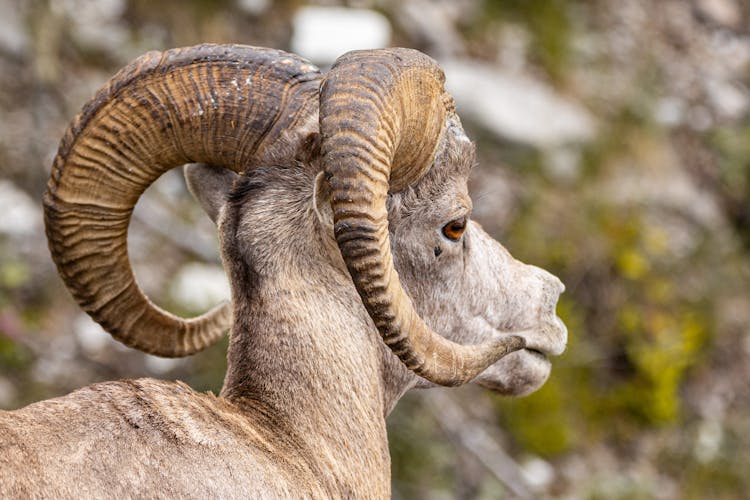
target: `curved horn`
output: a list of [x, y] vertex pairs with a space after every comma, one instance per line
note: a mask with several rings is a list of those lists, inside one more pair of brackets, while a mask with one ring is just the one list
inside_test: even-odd
[[417, 314], [394, 269], [390, 247], [386, 201], [388, 191], [399, 191], [420, 178], [431, 166], [448, 116], [454, 112], [452, 99], [443, 89], [444, 75], [433, 59], [409, 48], [351, 52], [338, 59], [323, 81], [320, 98], [320, 123], [323, 164], [330, 183], [335, 236], [345, 262], [366, 308], [386, 343], [408, 368], [431, 382], [442, 385], [459, 385], [470, 380], [506, 354], [524, 347], [524, 339], [514, 336], [479, 345], [458, 345], [433, 332]]
[[305, 60], [281, 51], [230, 45], [203, 45], [145, 54], [120, 71], [92, 99], [70, 125], [61, 142], [44, 198], [46, 231], [52, 256], [64, 281], [77, 303], [120, 342], [149, 353], [171, 357], [188, 355], [204, 349], [219, 339], [231, 324], [231, 304], [224, 303], [198, 318], [185, 320], [160, 309], [145, 296], [136, 283], [128, 258], [126, 236], [131, 213], [140, 195], [160, 175], [174, 166], [197, 162], [229, 168], [238, 172], [278, 152], [280, 133], [305, 126], [316, 117], [319, 70]]

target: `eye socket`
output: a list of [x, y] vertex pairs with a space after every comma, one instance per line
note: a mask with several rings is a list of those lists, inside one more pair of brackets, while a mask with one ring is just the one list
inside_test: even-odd
[[442, 234], [448, 239], [452, 241], [458, 241], [462, 236], [466, 228], [467, 220], [466, 217], [454, 220], [443, 226], [442, 230]]

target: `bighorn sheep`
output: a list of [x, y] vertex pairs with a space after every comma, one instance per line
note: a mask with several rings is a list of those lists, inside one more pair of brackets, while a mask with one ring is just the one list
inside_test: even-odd
[[[46, 231], [58, 271], [79, 305], [119, 341], [146, 352], [169, 357], [190, 355], [212, 344], [231, 327], [228, 370], [220, 396], [198, 393], [181, 383], [142, 379], [94, 384], [64, 396], [0, 415], [0, 497], [86, 497], [388, 497], [391, 488], [385, 419], [403, 393], [412, 387], [453, 386], [473, 381], [504, 394], [527, 394], [545, 382], [551, 368], [546, 356], [563, 352], [568, 332], [554, 312], [562, 282], [541, 269], [518, 262], [472, 220], [466, 181], [474, 160], [474, 146], [465, 135], [449, 95], [443, 89], [444, 75], [432, 59], [408, 48], [346, 53], [325, 76], [304, 59], [281, 51], [233, 45], [206, 45], [145, 54], [115, 75], [80, 112], [63, 137], [44, 199]], [[154, 306], [137, 286], [127, 256], [126, 234], [132, 209], [142, 192], [167, 169], [195, 162], [186, 172], [189, 187], [218, 226], [224, 266], [230, 277], [233, 302], [186, 321]]]

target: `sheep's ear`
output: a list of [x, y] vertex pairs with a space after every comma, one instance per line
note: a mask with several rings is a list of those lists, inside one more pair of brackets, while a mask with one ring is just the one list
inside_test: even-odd
[[188, 188], [191, 193], [214, 223], [216, 223], [221, 209], [234, 182], [240, 176], [230, 170], [223, 168], [215, 167], [203, 164], [192, 164], [184, 166], [184, 174]]
[[333, 232], [333, 215], [330, 202], [331, 192], [329, 185], [324, 172], [321, 172], [316, 175], [314, 186], [313, 207], [316, 214], [323, 227]]
[[311, 164], [320, 161], [321, 144], [322, 140], [320, 133], [313, 132], [306, 135], [302, 140], [296, 152], [295, 159], [299, 162], [305, 164]]

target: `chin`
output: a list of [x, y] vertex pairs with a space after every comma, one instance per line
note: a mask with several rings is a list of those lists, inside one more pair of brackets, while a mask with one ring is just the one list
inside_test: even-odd
[[545, 355], [535, 350], [524, 349], [506, 356], [490, 367], [476, 378], [475, 382], [502, 395], [511, 396], [525, 396], [539, 389], [546, 381], [550, 374], [551, 364]]

